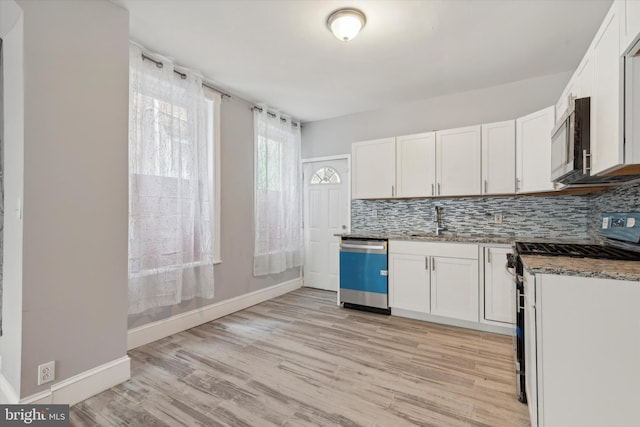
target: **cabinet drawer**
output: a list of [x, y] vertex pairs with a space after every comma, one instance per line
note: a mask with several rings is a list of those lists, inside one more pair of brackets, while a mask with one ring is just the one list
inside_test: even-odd
[[425, 256], [438, 256], [455, 258], [474, 259], [478, 260], [478, 245], [472, 244], [444, 242], [401, 241], [391, 240], [389, 243], [389, 253], [422, 255]]

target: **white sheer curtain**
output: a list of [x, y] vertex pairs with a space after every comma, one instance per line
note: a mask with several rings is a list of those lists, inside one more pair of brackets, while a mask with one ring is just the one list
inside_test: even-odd
[[164, 60], [161, 68], [149, 60], [143, 60], [141, 49], [132, 45], [130, 49], [129, 166], [129, 313], [138, 313], [154, 307], [173, 305], [195, 297], [213, 298], [213, 251], [212, 247], [213, 227], [213, 187], [212, 182], [213, 154], [207, 131], [211, 121], [206, 112], [211, 106], [206, 103], [200, 79], [188, 73], [185, 79], [173, 72], [174, 65]]
[[301, 143], [300, 126], [294, 126], [290, 119], [278, 116], [273, 117], [268, 114], [266, 106], [260, 111], [254, 108], [255, 160], [255, 212], [254, 216], [255, 228], [254, 275], [258, 276], [277, 273], [302, 265], [301, 199], [300, 148]]

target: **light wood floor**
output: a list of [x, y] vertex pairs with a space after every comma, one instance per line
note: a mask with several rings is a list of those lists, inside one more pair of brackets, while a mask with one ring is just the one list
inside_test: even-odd
[[388, 426], [528, 426], [527, 407], [517, 401], [511, 337], [479, 332], [340, 308], [335, 303], [335, 293], [305, 288], [131, 351], [132, 365], [131, 380], [71, 407], [71, 425], [194, 426]]

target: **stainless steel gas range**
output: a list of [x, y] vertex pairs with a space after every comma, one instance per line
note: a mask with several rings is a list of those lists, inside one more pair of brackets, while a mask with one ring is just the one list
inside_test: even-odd
[[525, 382], [525, 374], [527, 367], [524, 347], [526, 331], [525, 326], [525, 318], [524, 287], [523, 283], [524, 267], [521, 256], [546, 256], [634, 261], [640, 262], [640, 213], [603, 213], [600, 218], [599, 229], [600, 236], [604, 239], [602, 244], [585, 244], [519, 241], [515, 243], [514, 254], [508, 257], [508, 265], [514, 272], [516, 291], [516, 317], [515, 342], [517, 385], [518, 398], [523, 404], [527, 402]]

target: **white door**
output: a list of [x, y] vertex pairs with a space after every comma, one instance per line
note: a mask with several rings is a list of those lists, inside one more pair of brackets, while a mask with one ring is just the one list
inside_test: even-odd
[[304, 163], [304, 224], [305, 246], [304, 285], [309, 287], [337, 291], [339, 282], [339, 238], [333, 234], [348, 232], [350, 227], [348, 190], [350, 183], [350, 178], [347, 159]]

